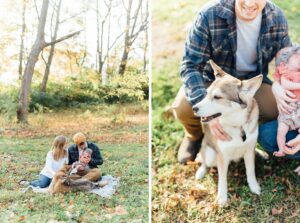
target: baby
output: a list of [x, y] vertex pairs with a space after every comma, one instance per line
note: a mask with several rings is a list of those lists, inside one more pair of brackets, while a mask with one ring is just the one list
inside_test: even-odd
[[[70, 175], [75, 174], [79, 172], [81, 172], [82, 173], [87, 171], [91, 169], [90, 168], [88, 164], [91, 159], [92, 151], [91, 149], [87, 148], [81, 153], [81, 155], [79, 157], [79, 161], [73, 163], [72, 166], [71, 170]], [[84, 160], [85, 161], [80, 161], [80, 160]]]
[[285, 156], [283, 149], [286, 143], [286, 135], [289, 130], [296, 130], [300, 128], [300, 117], [299, 119], [300, 113], [300, 46], [294, 46], [292, 47], [287, 47], [279, 51], [275, 58], [276, 71], [274, 75], [274, 79], [279, 82], [281, 86], [285, 89], [290, 91], [296, 96], [297, 102], [293, 103], [290, 103], [290, 105], [297, 108], [289, 114], [279, 114], [278, 118], [278, 122], [277, 143], [280, 151], [274, 152], [274, 155], [278, 157]]

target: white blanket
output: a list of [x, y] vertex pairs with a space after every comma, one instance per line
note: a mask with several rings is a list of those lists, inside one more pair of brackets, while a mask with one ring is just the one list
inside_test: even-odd
[[[110, 175], [106, 175], [108, 176], [102, 176], [102, 177], [100, 181], [106, 181], [109, 183], [103, 187], [98, 188], [91, 191], [88, 193], [93, 193], [105, 198], [110, 198], [116, 191], [119, 185], [119, 178], [114, 177]], [[35, 187], [30, 185], [26, 188], [21, 189], [22, 192], [24, 193], [30, 189], [31, 189], [36, 193], [49, 193], [48, 188], [49, 187], [45, 188]]]

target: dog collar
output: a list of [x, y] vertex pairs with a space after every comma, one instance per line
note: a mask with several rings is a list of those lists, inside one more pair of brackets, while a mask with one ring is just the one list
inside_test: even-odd
[[245, 142], [247, 138], [246, 134], [243, 128], [241, 126], [241, 135], [243, 142]]

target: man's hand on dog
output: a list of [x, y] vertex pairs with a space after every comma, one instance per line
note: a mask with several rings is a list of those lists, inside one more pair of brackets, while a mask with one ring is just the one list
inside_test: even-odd
[[230, 141], [231, 139], [231, 138], [224, 130], [220, 123], [218, 118], [214, 118], [216, 119], [211, 120], [208, 124], [210, 128], [213, 135], [218, 139], [224, 141]]

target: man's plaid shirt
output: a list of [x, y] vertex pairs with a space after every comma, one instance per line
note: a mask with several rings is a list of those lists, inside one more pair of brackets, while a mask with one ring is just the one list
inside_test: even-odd
[[[102, 165], [103, 163], [103, 159], [99, 148], [96, 144], [91, 142], [87, 142], [87, 148], [89, 148], [93, 151], [90, 162], [88, 164], [90, 168], [97, 168], [97, 165]], [[70, 165], [79, 160], [79, 150], [77, 145], [75, 143], [68, 148], [69, 165]]]
[[241, 76], [236, 71], [236, 62], [237, 36], [234, 0], [220, 0], [218, 1], [212, 1], [202, 8], [191, 29], [185, 45], [185, 50], [181, 67], [181, 78], [183, 82], [186, 95], [189, 102], [193, 105], [202, 100], [206, 93], [206, 86], [214, 80], [213, 70], [207, 60], [211, 59], [226, 72], [238, 78], [250, 78], [262, 73], [264, 77], [264, 82], [271, 83], [270, 79], [267, 77], [268, 71], [268, 64], [275, 56], [278, 51], [282, 48], [292, 44], [288, 35], [288, 25], [283, 13], [276, 5], [268, 0], [262, 14], [262, 19], [261, 28], [258, 40], [257, 49], [257, 71]]

